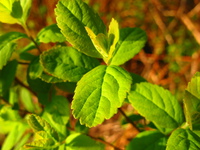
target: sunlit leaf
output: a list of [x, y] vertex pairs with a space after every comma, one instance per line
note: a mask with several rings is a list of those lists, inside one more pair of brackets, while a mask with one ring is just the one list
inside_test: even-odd
[[183, 113], [182, 109], [177, 99], [168, 91], [156, 85], [154, 85], [150, 83], [145, 82], [141, 82], [141, 83], [133, 85], [133, 86], [128, 98], [134, 108], [143, 116], [147, 119], [151, 121], [156, 125], [163, 128], [167, 128], [174, 129], [178, 127], [182, 124], [184, 120]]
[[200, 148], [200, 136], [199, 136], [194, 132], [188, 129], [178, 129], [174, 131], [169, 138], [168, 143], [167, 141], [167, 146], [166, 150], [199, 150]]
[[116, 51], [115, 49], [114, 55], [110, 63], [112, 65], [121, 65], [123, 64], [135, 56], [144, 46], [147, 39], [146, 34], [144, 31], [139, 28], [124, 28], [120, 30], [120, 37], [118, 42], [116, 46]]
[[89, 37], [86, 32], [85, 27], [86, 26], [89, 28], [97, 35], [100, 33], [106, 34], [106, 28], [103, 22], [97, 14], [85, 3], [81, 0], [60, 0], [57, 5], [57, 7], [55, 11], [57, 18], [56, 18], [58, 26], [61, 30], [61, 31], [66, 38], [75, 48], [89, 56], [100, 58], [102, 57], [95, 48]]
[[83, 76], [83, 77], [78, 83], [75, 92], [74, 99], [72, 102], [73, 116], [74, 114], [75, 118], [80, 118], [81, 125], [82, 124], [86, 124], [86, 126], [90, 127], [95, 126], [103, 122], [105, 120], [103, 119], [108, 119], [114, 115], [117, 111], [117, 108], [121, 107], [122, 103], [126, 97], [128, 91], [129, 93], [131, 82], [131, 78], [128, 72], [127, 72], [121, 68], [116, 66], [106, 66], [102, 65], [95, 68]]

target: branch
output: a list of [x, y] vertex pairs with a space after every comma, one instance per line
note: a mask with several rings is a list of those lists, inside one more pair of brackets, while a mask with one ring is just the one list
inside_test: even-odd
[[120, 113], [124, 116], [127, 121], [127, 123], [128, 121], [139, 134], [140, 130], [132, 121], [131, 119], [130, 121], [130, 119], [124, 112], [120, 107], [119, 109]]

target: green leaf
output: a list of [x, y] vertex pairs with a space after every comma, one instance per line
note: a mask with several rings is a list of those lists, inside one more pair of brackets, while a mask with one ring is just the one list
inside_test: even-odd
[[22, 88], [21, 87], [20, 94], [22, 104], [25, 108], [26, 110], [33, 113], [33, 111], [34, 113], [36, 108], [35, 107], [36, 104], [33, 103], [32, 96], [30, 92], [31, 91], [26, 90], [28, 89]]
[[191, 82], [189, 82], [185, 92], [184, 99], [185, 114], [187, 123], [188, 123], [191, 130], [200, 130], [200, 72], [197, 72], [191, 80]]
[[[40, 94], [44, 95], [42, 94], [48, 95], [48, 93], [50, 89], [52, 84], [48, 83], [45, 82], [40, 79], [39, 77], [42, 72], [42, 68], [41, 67], [38, 63], [38, 59], [40, 58], [36, 57], [29, 65], [28, 69], [27, 78], [28, 83], [31, 89], [38, 94], [39, 97]], [[45, 100], [44, 102], [44, 99], [42, 103], [44, 104]]]
[[117, 108], [121, 107], [122, 103], [126, 97], [128, 91], [129, 93], [131, 82], [131, 78], [128, 72], [127, 72], [121, 68], [116, 66], [106, 66], [102, 65], [95, 68], [83, 76], [83, 77], [78, 83], [75, 92], [74, 99], [72, 102], [73, 116], [74, 114], [75, 118], [80, 118], [81, 125], [82, 124], [86, 124], [86, 126], [90, 127], [95, 126], [103, 122], [105, 120], [103, 119], [108, 119], [114, 115], [117, 111]]
[[120, 38], [116, 46], [115, 54], [114, 55], [110, 63], [112, 65], [121, 65], [123, 64], [132, 58], [142, 49], [145, 44], [147, 38], [145, 32], [142, 30], [138, 28], [124, 28], [120, 30]]
[[[35, 132], [39, 133], [37, 134], [44, 138], [54, 139], [52, 140], [58, 142], [59, 140], [58, 134], [57, 133], [54, 128], [51, 127], [50, 124], [38, 116], [31, 114], [33, 115], [29, 115], [27, 120], [29, 125], [30, 125], [30, 126], [34, 131]], [[43, 132], [40, 132], [41, 131]]]
[[0, 133], [2, 134], [6, 134], [13, 130], [16, 125], [21, 121], [21, 118], [18, 112], [18, 111], [12, 109], [11, 106], [4, 106], [0, 108], [0, 130], [1, 128]]
[[43, 118], [50, 123], [53, 128], [58, 132], [60, 136], [59, 137], [63, 136], [65, 139], [66, 135], [66, 124], [68, 123], [70, 116], [70, 109], [68, 100], [65, 97], [61, 96], [54, 96], [53, 95], [52, 100], [47, 106], [46, 104], [43, 115]]
[[0, 14], [1, 18], [0, 16], [0, 21], [4, 23], [14, 24], [15, 23], [19, 23], [19, 21], [10, 14], [12, 14], [16, 13], [16, 9], [15, 11], [14, 9], [15, 12], [13, 12], [13, 5], [16, 1], [17, 0], [0, 0]]
[[177, 99], [167, 90], [163, 89], [163, 88], [156, 85], [152, 85], [151, 83], [141, 82], [141, 83], [133, 85], [132, 90], [129, 95], [128, 98], [134, 108], [143, 116], [147, 119], [151, 121], [156, 125], [162, 128], [167, 128], [174, 129], [178, 127], [182, 124], [184, 120], [183, 113], [182, 109]]
[[8, 135], [4, 142], [2, 146], [2, 149], [0, 150], [9, 150], [13, 148], [20, 140], [28, 127], [27, 124], [18, 123], [11, 131]]
[[67, 150], [104, 150], [104, 146], [103, 144], [96, 141], [85, 135], [82, 135], [78, 133], [74, 133], [67, 137], [66, 144], [66, 146]]
[[0, 0], [0, 16], [4, 16], [2, 17], [0, 17], [0, 21], [4, 23], [14, 24], [17, 23], [23, 25], [25, 25], [26, 20], [28, 16], [32, 1], [33, 0]]
[[22, 38], [27, 38], [26, 34], [25, 34], [18, 32], [10, 32], [5, 34], [0, 36], [0, 42], [1, 40], [0, 47], [0, 70], [6, 65], [12, 54], [15, 49], [15, 43], [12, 43], [12, 41]]
[[61, 42], [59, 43], [64, 42], [66, 41], [66, 39], [62, 34], [60, 31], [60, 30], [57, 25], [58, 24], [53, 24], [44, 28], [38, 33], [37, 38], [39, 42], [47, 43], [54, 42], [52, 43]]
[[186, 129], [178, 129], [174, 131], [169, 138], [167, 143], [167, 147], [166, 150], [199, 150], [200, 148], [200, 137], [194, 132], [188, 129], [184, 130]]
[[60, 0], [57, 5], [57, 7], [55, 10], [57, 23], [59, 28], [61, 29], [61, 31], [66, 38], [75, 48], [89, 56], [100, 58], [102, 57], [95, 48], [92, 42], [85, 29], [85, 25], [89, 28], [97, 35], [100, 33], [106, 34], [106, 28], [103, 22], [97, 14], [85, 3], [81, 0]]
[[3, 96], [9, 89], [15, 77], [16, 70], [17, 68], [17, 64], [18, 64], [16, 60], [14, 60], [10, 62], [4, 67], [2, 68], [4, 69], [0, 70], [0, 96]]
[[126, 150], [134, 150], [132, 149], [137, 148], [137, 150], [165, 150], [166, 148], [167, 138], [161, 133], [157, 131], [146, 131], [139, 133], [129, 144], [126, 148]]
[[41, 63], [45, 71], [50, 74], [56, 77], [66, 81], [76, 82], [77, 81], [86, 73], [98, 65], [99, 65], [99, 61], [96, 59], [85, 55], [79, 52], [75, 49], [71, 47], [58, 47], [53, 49], [52, 49], [43, 53], [42, 54], [40, 57]]
[[25, 24], [27, 19], [29, 15], [30, 9], [32, 4], [32, 0], [20, 0], [20, 2], [23, 12], [23, 14], [21, 18], [23, 24]]
[[55, 86], [60, 89], [66, 92], [70, 93], [74, 93], [76, 86], [76, 82], [62, 82], [60, 83], [56, 83]]

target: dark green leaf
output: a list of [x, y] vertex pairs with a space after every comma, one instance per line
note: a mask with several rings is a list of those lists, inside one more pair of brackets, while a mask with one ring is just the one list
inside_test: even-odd
[[135, 84], [128, 98], [134, 108], [142, 115], [147, 119], [151, 121], [156, 125], [162, 128], [167, 128], [174, 129], [178, 127], [182, 124], [184, 120], [183, 113], [182, 109], [177, 99], [168, 91], [159, 86], [155, 85], [145, 82], [142, 82], [138, 84]]
[[19, 0], [18, 1], [14, 1], [14, 3], [12, 5], [12, 9], [11, 16], [15, 18], [21, 18], [22, 16], [23, 11]]
[[14, 60], [10, 62], [5, 66], [4, 66], [2, 70], [0, 70], [0, 96], [3, 96], [9, 89], [15, 77], [16, 70], [17, 68], [17, 64], [18, 64], [16, 60]]
[[38, 33], [37, 38], [39, 42], [47, 43], [54, 42], [52, 43], [59, 42], [65, 42], [66, 40], [66, 39], [62, 34], [60, 31], [60, 30], [56, 24], [53, 24], [44, 28]]
[[146, 33], [142, 30], [138, 28], [125, 28], [120, 30], [120, 38], [116, 46], [115, 54], [114, 55], [110, 63], [112, 65], [121, 65], [125, 63], [127, 61], [133, 57], [144, 47], [147, 37], [146, 38]]
[[169, 138], [168, 142], [167, 143], [167, 149], [165, 150], [199, 150], [200, 148], [200, 137], [194, 132], [188, 129], [184, 130], [186, 129], [178, 129], [174, 131]]
[[136, 150], [165, 150], [166, 148], [167, 138], [161, 133], [157, 131], [146, 131], [139, 133], [129, 144], [126, 149], [127, 150], [132, 150], [136, 148], [138, 149]]
[[81, 125], [82, 124], [86, 124], [86, 126], [90, 127], [95, 126], [103, 122], [105, 120], [103, 119], [108, 119], [114, 115], [117, 111], [117, 108], [121, 107], [122, 103], [126, 97], [128, 91], [129, 93], [131, 82], [131, 78], [128, 72], [127, 72], [121, 68], [116, 66], [106, 66], [102, 65], [95, 68], [83, 76], [83, 77], [78, 83], [75, 92], [74, 99], [72, 102], [73, 116], [74, 114], [75, 118], [80, 118]]
[[43, 53], [42, 54], [40, 57], [41, 63], [45, 71], [50, 74], [56, 77], [64, 80], [67, 81], [77, 82], [82, 76], [90, 70], [99, 65], [99, 61], [96, 59], [85, 55], [79, 52], [75, 49], [71, 47], [58, 47], [56, 48], [55, 48]]
[[70, 137], [69, 135], [66, 141], [66, 146], [67, 150], [104, 150], [104, 146], [103, 144], [96, 141], [85, 135], [82, 135], [78, 133], [73, 133], [75, 134], [71, 134]]
[[61, 31], [66, 38], [75, 48], [84, 53], [90, 56], [100, 58], [102, 57], [95, 48], [88, 35], [85, 29], [85, 25], [89, 28], [97, 35], [100, 33], [106, 34], [106, 28], [103, 22], [97, 14], [85, 3], [81, 0], [60, 0], [55, 11], [57, 18], [58, 27], [62, 30]]

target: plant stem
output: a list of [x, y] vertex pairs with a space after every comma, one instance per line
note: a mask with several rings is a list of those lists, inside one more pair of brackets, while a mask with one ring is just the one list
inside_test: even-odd
[[90, 135], [87, 136], [89, 136], [93, 139], [100, 142], [104, 144], [112, 147], [116, 150], [124, 150], [121, 148], [117, 147], [114, 145], [103, 140], [99, 138], [94, 137]]
[[22, 26], [24, 29], [29, 38], [34, 44], [38, 50], [40, 54], [41, 53], [42, 53], [41, 49], [40, 49], [38, 44], [37, 43], [31, 35], [27, 25], [25, 24], [22, 25]]
[[18, 84], [27, 89], [36, 96], [37, 94], [35, 92], [31, 90], [29, 86], [26, 85], [16, 77], [15, 76], [15, 80]]
[[130, 121], [130, 119], [120, 107], [119, 109], [120, 113], [124, 116], [127, 121], [128, 122], [132, 125], [134, 129], [138, 131], [139, 134], [140, 130], [132, 121], [131, 119]]

